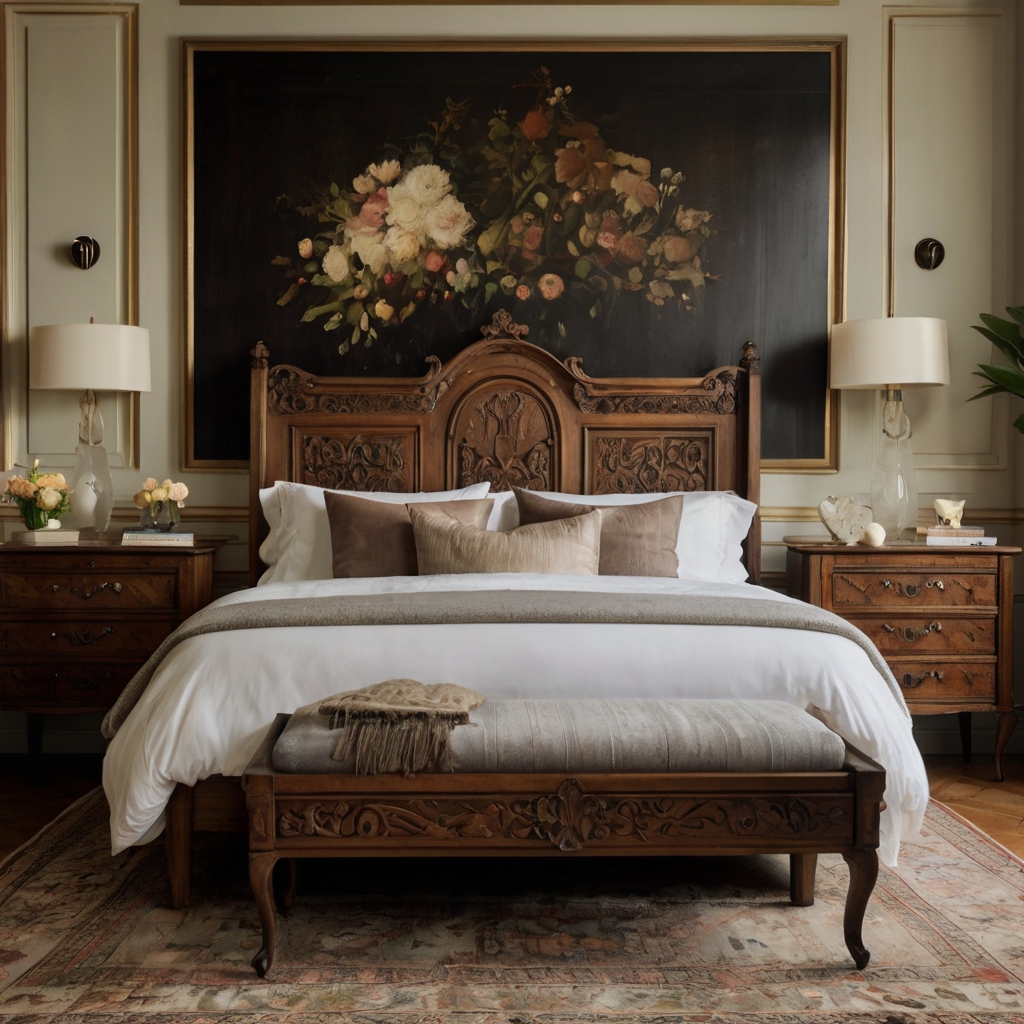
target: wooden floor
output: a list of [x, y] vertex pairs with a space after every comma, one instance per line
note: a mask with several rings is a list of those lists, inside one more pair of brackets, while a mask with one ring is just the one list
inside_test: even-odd
[[[27, 755], [0, 755], [0, 860], [21, 845], [65, 808], [101, 782], [101, 757], [97, 755], [43, 755], [35, 765]], [[978, 754], [971, 765], [964, 765], [960, 757], [927, 757], [926, 762], [933, 796], [978, 826], [1019, 856], [1024, 857], [1024, 757], [1004, 756], [1005, 783], [996, 783], [990, 758]]]
[[964, 765], [961, 757], [925, 757], [932, 796], [973, 823], [1020, 857], [1024, 858], [1024, 759], [1020, 755], [1003, 757], [1005, 780], [1002, 784], [995, 781], [991, 758], [978, 755], [970, 765]]

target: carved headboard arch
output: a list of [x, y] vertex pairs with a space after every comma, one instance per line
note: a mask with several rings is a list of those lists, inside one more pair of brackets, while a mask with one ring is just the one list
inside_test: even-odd
[[[759, 499], [760, 423], [760, 379], [756, 347], [747, 341], [738, 366], [717, 368], [702, 378], [590, 378], [575, 357], [562, 362], [524, 339], [525, 329], [500, 312], [478, 340], [444, 365], [431, 357], [427, 374], [420, 378], [320, 378], [288, 365], [269, 366], [269, 352], [261, 341], [253, 352], [250, 493], [250, 582], [254, 584], [263, 569], [257, 551], [268, 530], [258, 498], [258, 490], [280, 479], [329, 488], [404, 491], [448, 489], [487, 479], [497, 491], [514, 484], [534, 489], [585, 493], [732, 490], [756, 503]], [[753, 581], [760, 579], [760, 522], [756, 516], [747, 540], [747, 567]]]

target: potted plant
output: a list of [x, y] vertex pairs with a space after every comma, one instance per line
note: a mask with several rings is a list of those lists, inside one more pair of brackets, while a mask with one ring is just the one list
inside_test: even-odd
[[[974, 329], [985, 336], [1009, 361], [1010, 365], [981, 364], [975, 374], [987, 382], [981, 386], [981, 390], [969, 400], [979, 399], [1002, 391], [1024, 398], [1024, 335], [1021, 330], [1024, 323], [1024, 306], [1005, 307], [1012, 320], [1005, 320], [989, 314], [979, 314], [984, 326], [974, 325]], [[1013, 422], [1015, 428], [1024, 434], [1024, 413]]]

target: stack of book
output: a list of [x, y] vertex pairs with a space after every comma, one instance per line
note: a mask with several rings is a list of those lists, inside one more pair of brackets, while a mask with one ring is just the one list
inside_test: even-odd
[[61, 529], [52, 530], [43, 528], [43, 529], [23, 531], [15, 535], [22, 543], [36, 545], [77, 545], [79, 541], [79, 530]]
[[927, 527], [926, 534], [926, 544], [936, 546], [994, 546], [997, 542], [997, 538], [985, 535], [984, 529], [977, 527], [964, 527], [956, 528], [945, 526]]
[[194, 536], [193, 532], [155, 531], [139, 527], [126, 527], [122, 534], [122, 545], [153, 546], [194, 546]]

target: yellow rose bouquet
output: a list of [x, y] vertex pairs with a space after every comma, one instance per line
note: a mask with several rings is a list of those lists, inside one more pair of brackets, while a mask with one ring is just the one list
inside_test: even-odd
[[8, 478], [5, 498], [16, 505], [27, 527], [31, 530], [46, 528], [51, 520], [56, 522], [59, 517], [70, 510], [67, 482], [61, 473], [39, 473], [39, 461], [37, 458], [26, 476], [14, 475]]
[[169, 479], [159, 482], [154, 478], [150, 477], [143, 482], [142, 489], [133, 496], [133, 503], [142, 511], [141, 524], [144, 528], [163, 531], [169, 531], [180, 522], [180, 509], [185, 507], [185, 500], [189, 492], [185, 483], [174, 482]]

